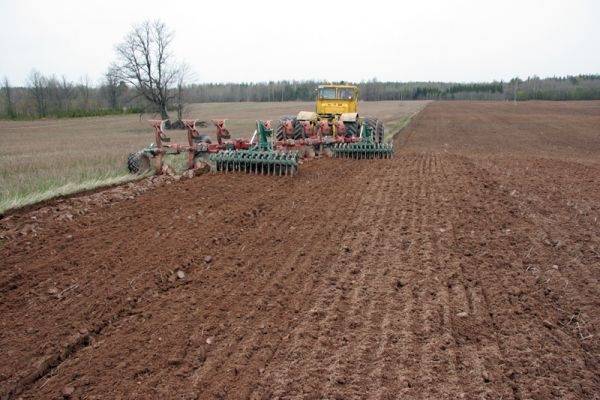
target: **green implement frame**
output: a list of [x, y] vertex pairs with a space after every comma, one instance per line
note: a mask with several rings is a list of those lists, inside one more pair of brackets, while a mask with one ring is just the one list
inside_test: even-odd
[[339, 158], [367, 159], [380, 158], [391, 158], [394, 152], [392, 144], [378, 143], [374, 140], [373, 129], [364, 123], [361, 127], [360, 136], [361, 141], [350, 143], [339, 143], [334, 145], [332, 149], [333, 156]]
[[264, 121], [257, 121], [257, 128], [255, 133], [256, 143], [252, 144], [250, 148], [246, 149], [228, 150], [221, 151], [210, 155], [209, 160], [213, 172], [241, 172], [265, 175], [295, 175], [298, 170], [298, 164], [299, 156], [298, 152], [284, 152], [274, 149], [272, 141], [273, 131]]

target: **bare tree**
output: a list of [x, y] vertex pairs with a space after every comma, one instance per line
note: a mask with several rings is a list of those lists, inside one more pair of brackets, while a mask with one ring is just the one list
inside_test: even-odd
[[70, 108], [70, 104], [73, 97], [73, 84], [67, 80], [65, 76], [63, 75], [59, 83], [59, 90], [61, 102], [65, 104], [65, 112]]
[[188, 75], [189, 75], [189, 69], [188, 65], [182, 64], [178, 70], [177, 79], [177, 85], [175, 97], [177, 112], [177, 117], [178, 121], [182, 120], [185, 103], [185, 91], [184, 85]]
[[89, 111], [90, 97], [90, 79], [88, 75], [86, 74], [85, 76], [81, 78], [79, 89], [80, 89], [81, 94], [83, 102], [83, 109], [87, 111], [88, 109]]
[[39, 117], [45, 117], [47, 113], [47, 80], [40, 72], [36, 70], [32, 70], [30, 74], [29, 79], [30, 92], [35, 100], [37, 113]]
[[13, 105], [12, 95], [12, 91], [7, 77], [4, 77], [3, 82], [3, 89], [5, 100], [5, 112], [6, 116], [10, 118], [14, 118], [15, 117], [15, 113]]
[[126, 36], [123, 42], [116, 47], [117, 60], [112, 67], [118, 78], [134, 86], [138, 93], [157, 108], [163, 119], [169, 119], [167, 110], [169, 102], [175, 97], [171, 90], [179, 75], [179, 66], [175, 64], [169, 48], [172, 41], [173, 35], [163, 22], [157, 21], [147, 21], [134, 27]]
[[72, 105], [71, 103], [72, 97], [72, 85], [69, 81], [68, 82], [64, 74], [60, 80], [53, 76], [45, 78], [46, 82], [47, 106], [47, 112], [51, 114], [53, 113], [69, 111]]
[[119, 86], [120, 81], [115, 71], [111, 67], [106, 73], [105, 72], [103, 85], [102, 87], [104, 95], [108, 103], [110, 109], [117, 110], [119, 107], [120, 87]]

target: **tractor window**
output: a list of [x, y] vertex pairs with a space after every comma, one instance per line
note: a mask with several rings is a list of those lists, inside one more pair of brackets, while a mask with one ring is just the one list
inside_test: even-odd
[[336, 89], [334, 88], [321, 88], [319, 91], [319, 98], [322, 99], [330, 100], [332, 99], [336, 99]]
[[342, 88], [338, 89], [338, 99], [347, 100], [351, 100], [353, 99], [354, 91], [351, 89]]

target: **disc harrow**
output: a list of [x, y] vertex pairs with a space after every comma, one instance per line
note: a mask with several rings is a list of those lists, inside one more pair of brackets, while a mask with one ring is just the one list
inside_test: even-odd
[[335, 144], [332, 150], [335, 158], [369, 159], [379, 158], [380, 159], [391, 158], [393, 155], [393, 148], [392, 144], [364, 142], [356, 142], [354, 143], [343, 143]]
[[274, 148], [272, 139], [273, 137], [273, 129], [271, 128], [270, 121], [262, 121], [258, 120], [256, 124], [256, 130], [250, 142], [250, 147], [247, 149], [233, 149], [221, 151], [210, 155], [209, 160], [212, 172], [241, 172], [258, 174], [263, 175], [296, 175], [298, 168], [298, 162], [299, 158], [297, 152], [285, 152]]
[[332, 149], [333, 156], [336, 158], [369, 159], [379, 158], [377, 159], [391, 158], [393, 155], [393, 144], [379, 143], [375, 140], [375, 134], [374, 130], [370, 125], [365, 124], [361, 126], [360, 137], [359, 141], [347, 143], [335, 143]]
[[210, 155], [209, 160], [211, 164], [211, 168], [213, 172], [241, 172], [258, 174], [263, 175], [273, 175], [282, 176], [289, 175], [293, 176], [297, 173], [299, 157], [297, 152], [284, 153], [277, 151], [266, 151], [252, 149], [248, 150], [227, 150]]

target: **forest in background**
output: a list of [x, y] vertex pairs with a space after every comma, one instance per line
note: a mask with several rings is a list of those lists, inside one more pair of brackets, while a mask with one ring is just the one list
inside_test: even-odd
[[[109, 74], [98, 84], [93, 84], [86, 78], [76, 82], [54, 76], [46, 76], [34, 70], [30, 75], [26, 86], [13, 87], [5, 77], [0, 92], [0, 117], [6, 119], [22, 119], [76, 117], [128, 113], [157, 112], [154, 108], [131, 86]], [[449, 82], [383, 82], [375, 79], [358, 83], [361, 101], [399, 100], [494, 100], [498, 101], [555, 100], [600, 100], [600, 74], [560, 77], [541, 78], [534, 76], [523, 80], [516, 78], [506, 82], [455, 83]], [[221, 102], [251, 102], [306, 101], [314, 100], [316, 87], [325, 81], [286, 81], [250, 83], [211, 83], [179, 85], [169, 89], [172, 93], [169, 109], [176, 110], [186, 103]]]

